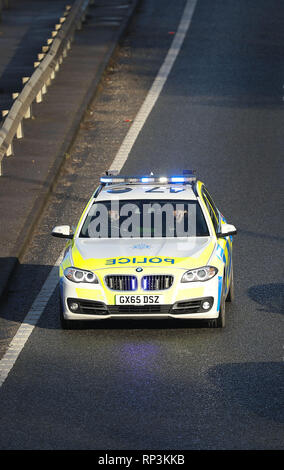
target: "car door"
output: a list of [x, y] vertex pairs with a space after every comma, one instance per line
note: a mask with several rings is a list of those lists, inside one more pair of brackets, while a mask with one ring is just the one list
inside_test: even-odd
[[217, 238], [218, 247], [217, 247], [219, 259], [220, 257], [223, 261], [225, 266], [225, 294], [227, 295], [229, 289], [231, 276], [232, 266], [232, 237], [230, 236], [223, 238], [218, 238], [217, 234], [220, 232], [221, 223], [225, 223], [225, 219], [216, 206], [213, 200], [206, 187], [203, 184], [201, 191], [202, 197], [204, 202], [206, 206], [212, 222]]

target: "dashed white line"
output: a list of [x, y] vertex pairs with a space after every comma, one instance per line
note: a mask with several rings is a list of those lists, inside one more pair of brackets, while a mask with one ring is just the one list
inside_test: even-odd
[[[179, 26], [167, 55], [132, 125], [112, 163], [111, 168], [120, 171], [127, 159], [132, 147], [156, 102], [160, 94], [178, 55], [191, 22], [192, 17], [196, 6], [197, 0], [188, 0], [185, 7]], [[58, 270], [63, 254], [61, 253], [34, 302], [31, 308], [10, 344], [6, 352], [0, 361], [0, 388], [9, 374], [43, 312], [58, 283]]]

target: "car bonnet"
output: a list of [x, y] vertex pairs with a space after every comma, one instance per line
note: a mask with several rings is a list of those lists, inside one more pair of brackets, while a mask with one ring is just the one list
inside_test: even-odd
[[97, 269], [115, 267], [132, 267], [138, 265], [152, 267], [160, 267], [165, 266], [173, 268], [183, 268], [188, 269], [206, 265], [216, 245], [216, 242], [213, 237], [191, 237], [193, 238], [175, 239], [167, 239], [163, 238], [157, 239], [120, 239], [116, 240], [112, 239], [75, 239], [73, 244], [72, 255], [74, 266], [85, 269]]

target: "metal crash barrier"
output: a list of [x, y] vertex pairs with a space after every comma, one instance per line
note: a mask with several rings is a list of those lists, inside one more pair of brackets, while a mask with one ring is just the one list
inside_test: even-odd
[[23, 120], [32, 117], [32, 104], [41, 102], [57, 72], [59, 69], [71, 46], [76, 30], [81, 28], [86, 16], [88, 6], [93, 2], [90, 0], [76, 0], [72, 6], [67, 6], [51, 34], [51, 37], [47, 40], [47, 44], [43, 46], [34, 65], [35, 70], [30, 77], [22, 77], [23, 88], [21, 92], [12, 94], [14, 101], [9, 110], [2, 110], [2, 124], [0, 128], [0, 175], [2, 175], [2, 163], [4, 156], [9, 156], [13, 154], [13, 140], [15, 137], [19, 139], [23, 137]]

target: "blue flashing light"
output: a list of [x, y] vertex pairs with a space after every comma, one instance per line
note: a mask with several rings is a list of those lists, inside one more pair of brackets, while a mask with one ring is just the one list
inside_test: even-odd
[[149, 178], [147, 177], [142, 177], [141, 180], [142, 183], [148, 183], [149, 182]]
[[112, 178], [110, 177], [101, 177], [100, 180], [101, 183], [110, 183], [112, 182]]
[[185, 181], [185, 177], [175, 176], [177, 177], [171, 177], [171, 182], [174, 183], [184, 183]]

